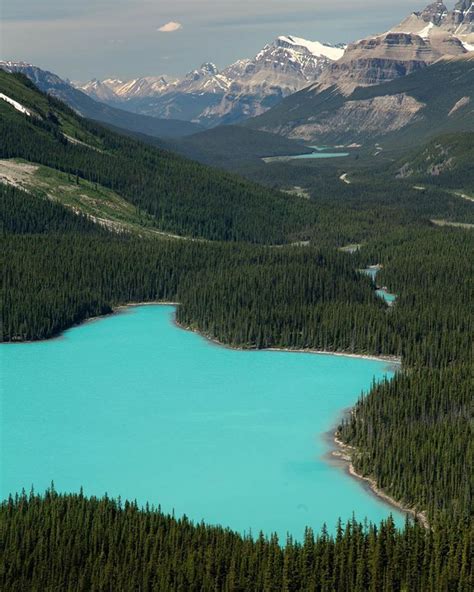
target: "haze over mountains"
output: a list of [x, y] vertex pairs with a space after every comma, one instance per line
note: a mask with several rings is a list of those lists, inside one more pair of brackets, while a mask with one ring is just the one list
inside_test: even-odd
[[[310, 143], [371, 143], [385, 137], [395, 141], [410, 141], [410, 130], [422, 140], [435, 133], [472, 129], [472, 58], [474, 54], [474, 1], [460, 0], [451, 11], [441, 2], [434, 2], [419, 12], [414, 12], [388, 31], [342, 46], [328, 45], [288, 35], [279, 37], [267, 45], [253, 58], [239, 60], [220, 71], [213, 63], [207, 63], [188, 73], [181, 81], [162, 76], [149, 76], [125, 81], [115, 78], [72, 84], [51, 73], [25, 63], [0, 62], [0, 68], [24, 73], [41, 89], [65, 101], [83, 116], [134, 132], [162, 138], [178, 138], [221, 125], [243, 125], [253, 130], [251, 134], [227, 127], [230, 137], [240, 139], [239, 152], [246, 145], [258, 146], [251, 154], [261, 154], [270, 146], [269, 154], [294, 153], [298, 148], [289, 144], [288, 140]], [[214, 154], [225, 137], [225, 132], [201, 135], [191, 142], [193, 157], [210, 162], [220, 162]], [[280, 146], [268, 136], [268, 132], [286, 137]], [[181, 151], [179, 142], [172, 148], [189, 155], [189, 141]], [[194, 150], [197, 140], [204, 143], [202, 151]], [[440, 60], [445, 65], [432, 69]], [[263, 130], [267, 135], [257, 136]]]
[[174, 138], [199, 132], [201, 127], [193, 123], [184, 120], [160, 119], [116, 108], [103, 102], [96, 101], [55, 74], [24, 62], [0, 61], [0, 69], [10, 73], [20, 73], [26, 76], [41, 90], [65, 102], [81, 116], [127, 130], [139, 133], [146, 133], [151, 136], [168, 137]]
[[287, 96], [307, 86], [318, 78], [329, 64], [343, 56], [344, 50], [343, 46], [332, 46], [290, 36], [281, 36], [265, 46], [253, 59], [241, 59], [221, 71], [212, 63], [207, 63], [188, 73], [183, 80], [171, 80], [163, 76], [147, 77], [126, 81], [111, 79], [90, 81], [76, 86], [96, 99], [141, 113], [158, 117], [183, 119], [196, 121], [208, 126], [224, 123], [231, 123], [260, 114]]
[[308, 142], [336, 143], [390, 141], [391, 145], [423, 140], [438, 132], [473, 130], [474, 114], [472, 105], [474, 84], [473, 71], [474, 2], [461, 0], [451, 12], [442, 2], [435, 2], [419, 13], [413, 13], [388, 32], [349, 44], [341, 59], [330, 65], [313, 85], [283, 100], [279, 105], [262, 116], [248, 122], [250, 127]]
[[382, 83], [406, 75], [425, 67], [444, 56], [462, 56], [474, 49], [474, 10], [472, 0], [460, 0], [453, 10], [448, 10], [443, 2], [434, 2], [420, 12], [414, 12], [389, 31], [343, 46], [331, 46], [291, 36], [281, 36], [266, 46], [253, 59], [241, 59], [221, 71], [212, 63], [204, 64], [181, 80], [172, 80], [162, 76], [139, 78], [127, 81], [109, 79], [102, 81], [94, 80], [77, 86], [94, 98], [140, 113], [162, 118], [173, 118], [199, 122], [206, 127], [238, 122], [261, 114], [277, 104], [284, 98], [317, 82], [326, 88], [335, 84], [347, 95], [356, 87]]

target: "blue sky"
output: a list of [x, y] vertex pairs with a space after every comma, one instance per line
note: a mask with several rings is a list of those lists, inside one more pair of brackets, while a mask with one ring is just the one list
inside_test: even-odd
[[252, 56], [266, 43], [279, 35], [290, 34], [324, 42], [347, 42], [387, 29], [412, 11], [422, 9], [429, 0], [269, 0], [3, 0], [1, 7], [0, 53], [2, 58], [28, 61], [72, 79], [86, 80], [93, 77], [102, 78], [113, 75], [124, 78], [158, 74], [181, 75], [206, 61], [213, 61], [221, 68], [239, 58]]

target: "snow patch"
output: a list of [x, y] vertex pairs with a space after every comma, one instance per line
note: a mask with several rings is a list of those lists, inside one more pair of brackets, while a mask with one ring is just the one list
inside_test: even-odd
[[469, 96], [465, 96], [455, 103], [455, 104], [448, 114], [448, 117], [452, 116], [452, 115], [460, 109], [470, 104], [470, 98]]
[[328, 45], [315, 41], [316, 42], [293, 36], [281, 36], [277, 39], [296, 47], [305, 47], [314, 57], [326, 57], [334, 61], [340, 59], [344, 53], [345, 49]]
[[430, 32], [433, 28], [435, 26], [433, 22], [429, 22], [427, 26], [417, 33], [418, 35], [424, 39], [428, 39], [429, 37]]
[[0, 99], [2, 99], [11, 105], [18, 111], [29, 116], [33, 115], [31, 111], [30, 111], [18, 102], [12, 99], [6, 95], [2, 93], [0, 93]]

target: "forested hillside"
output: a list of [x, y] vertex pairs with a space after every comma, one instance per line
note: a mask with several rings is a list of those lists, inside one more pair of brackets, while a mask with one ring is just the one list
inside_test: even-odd
[[[246, 540], [221, 528], [197, 526], [128, 504], [122, 508], [110, 500], [87, 500], [80, 496], [18, 497], [1, 506], [2, 544], [0, 578], [4, 590], [291, 590], [401, 592], [462, 592], [473, 589], [472, 552], [473, 502], [472, 463], [472, 291], [474, 236], [471, 229], [436, 227], [430, 220], [435, 217], [471, 221], [473, 203], [441, 188], [413, 189], [410, 181], [391, 182], [366, 170], [349, 185], [343, 183], [328, 191], [310, 201], [274, 192], [122, 137], [87, 122], [28, 86], [21, 78], [11, 77], [2, 91], [41, 117], [26, 116], [0, 100], [1, 155], [44, 165], [62, 172], [69, 182], [98, 192], [111, 191], [136, 209], [135, 214], [154, 221], [155, 228], [206, 240], [179, 240], [108, 229], [86, 214], [50, 197], [0, 183], [2, 227], [2, 340], [11, 341], [45, 339], [93, 316], [110, 313], [118, 305], [135, 301], [178, 301], [177, 322], [229, 345], [248, 348], [279, 347], [402, 356], [402, 369], [393, 380], [372, 388], [338, 427], [338, 436], [352, 448], [353, 467], [406, 506], [426, 514], [429, 529], [415, 523], [396, 533], [391, 522], [366, 528], [352, 523], [330, 538], [324, 533], [314, 541], [310, 532], [303, 546], [290, 541], [284, 549], [273, 539]], [[375, 285], [359, 270], [376, 263], [382, 266], [376, 281], [398, 296], [391, 308], [375, 294]], [[311, 244], [274, 245], [309, 237]], [[339, 249], [350, 242], [358, 242], [352, 254]], [[465, 190], [460, 179], [456, 189]]]
[[307, 227], [316, 216], [316, 211], [310, 204], [288, 201], [285, 196], [234, 176], [214, 170], [117, 134], [81, 118], [57, 100], [40, 93], [24, 77], [0, 72], [0, 91], [31, 111], [30, 117], [16, 110], [8, 102], [0, 101], [0, 158], [19, 158], [51, 167], [113, 190], [137, 208], [153, 217], [157, 229], [187, 236], [200, 237], [213, 240], [242, 240], [259, 243], [284, 243], [291, 237], [304, 237]]
[[395, 168], [396, 175], [400, 178], [409, 178], [413, 180], [426, 182], [453, 190], [460, 189], [474, 193], [474, 169], [473, 165], [474, 157], [474, 132], [442, 135], [436, 138], [421, 150], [416, 151], [410, 156], [403, 159]]

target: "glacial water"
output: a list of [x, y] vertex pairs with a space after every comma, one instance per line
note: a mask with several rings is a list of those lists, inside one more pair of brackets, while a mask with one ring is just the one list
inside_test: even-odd
[[[394, 304], [397, 298], [396, 295], [389, 292], [385, 288], [376, 289], [376, 295], [384, 300], [390, 306]], [[377, 265], [361, 270], [361, 271], [370, 277], [375, 285], [376, 279], [377, 274], [380, 269], [381, 268]]]
[[268, 157], [263, 158], [264, 162], [268, 163], [277, 162], [284, 162], [293, 160], [316, 159], [328, 159], [335, 158], [346, 157], [351, 154], [347, 152], [326, 152], [323, 148], [311, 147], [316, 149], [315, 152], [303, 154], [295, 155], [282, 156]]
[[396, 299], [396, 295], [393, 294], [389, 292], [384, 289], [377, 289], [376, 292], [377, 296], [378, 296], [387, 302], [387, 304], [391, 304], [395, 303]]
[[346, 152], [341, 152], [337, 153], [331, 152], [318, 151], [313, 153], [312, 153], [293, 156], [287, 157], [291, 160], [308, 159], [325, 159], [329, 158], [346, 157], [350, 154]]
[[62, 337], [44, 342], [0, 345], [1, 381], [1, 497], [32, 487], [41, 492], [53, 481], [58, 492], [77, 492], [82, 485], [86, 494], [118, 496], [160, 506], [170, 512], [252, 533], [277, 531], [284, 541], [287, 531], [300, 540], [306, 524], [318, 530], [325, 521], [332, 531], [338, 517], [379, 520], [393, 513], [400, 525], [403, 518], [327, 457], [332, 445], [326, 433], [336, 424], [343, 410], [354, 403], [362, 390], [391, 372], [383, 362], [345, 357], [265, 351], [235, 351], [212, 344], [196, 334], [179, 329], [173, 324], [174, 308], [170, 306], [132, 307], [114, 316], [90, 322], [66, 332]]

